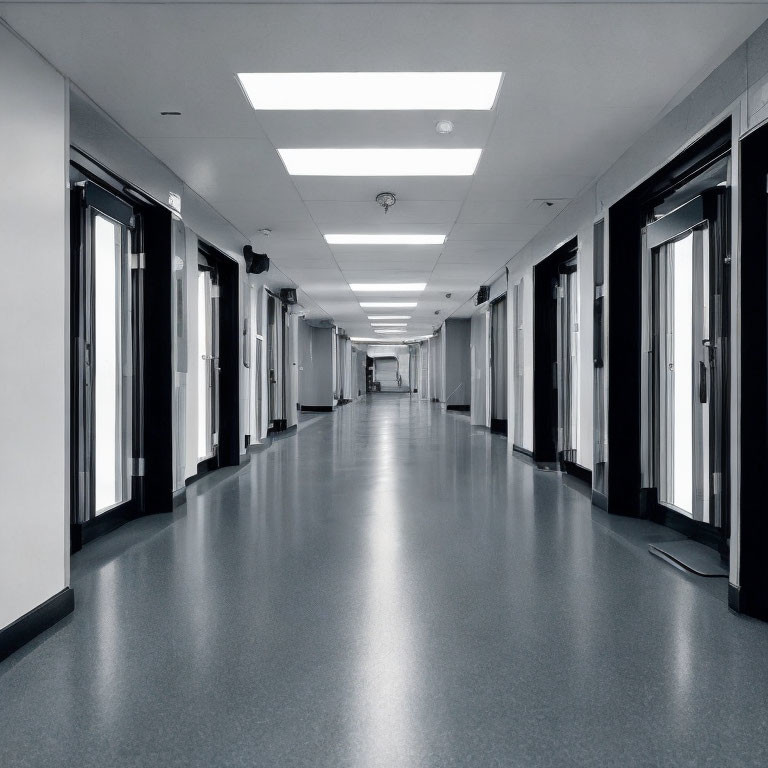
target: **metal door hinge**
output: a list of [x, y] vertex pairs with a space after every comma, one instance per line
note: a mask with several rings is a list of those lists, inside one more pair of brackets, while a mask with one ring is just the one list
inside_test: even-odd
[[142, 456], [141, 458], [132, 458], [132, 475], [135, 477], [143, 477], [145, 474], [145, 460]]
[[131, 269], [145, 269], [145, 255], [142, 251], [142, 253], [131, 253]]

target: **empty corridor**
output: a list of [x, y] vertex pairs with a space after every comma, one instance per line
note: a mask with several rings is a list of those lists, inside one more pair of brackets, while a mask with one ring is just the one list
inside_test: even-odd
[[187, 504], [171, 515], [143, 518], [88, 546], [72, 559], [77, 612], [0, 665], [0, 766], [334, 766], [681, 766], [768, 765], [766, 714], [768, 626], [728, 612], [725, 580], [697, 580], [648, 555], [646, 542], [677, 534], [648, 523], [608, 516], [591, 508], [586, 485], [537, 468], [508, 450], [507, 441], [433, 405], [403, 396], [375, 395], [335, 412], [302, 420], [298, 435], [281, 438], [239, 470], [220, 470], [189, 487]]

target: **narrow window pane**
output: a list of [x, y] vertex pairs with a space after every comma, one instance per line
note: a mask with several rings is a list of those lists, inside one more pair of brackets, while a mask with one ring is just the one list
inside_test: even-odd
[[123, 432], [121, 398], [121, 235], [119, 225], [97, 214], [94, 219], [93, 243], [94, 253], [94, 310], [95, 332], [94, 344], [95, 458], [95, 507], [97, 514], [123, 500]]
[[674, 467], [672, 497], [671, 502], [689, 515], [693, 514], [693, 370], [694, 353], [693, 322], [693, 234], [675, 242], [672, 264], [673, 292], [673, 326], [669, 339], [668, 359], [673, 363], [673, 411], [672, 446]]

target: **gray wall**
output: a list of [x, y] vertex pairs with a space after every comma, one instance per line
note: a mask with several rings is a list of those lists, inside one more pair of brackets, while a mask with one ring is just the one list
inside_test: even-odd
[[4, 149], [0, 218], [3, 278], [0, 282], [0, 355], [2, 359], [2, 395], [0, 399], [0, 487], [3, 491], [0, 506], [0, 630], [64, 589], [69, 583], [69, 324], [68, 309], [69, 273], [67, 172], [68, 168], [67, 89], [65, 80], [5, 27], [0, 26], [0, 144]]
[[445, 378], [445, 401], [447, 406], [469, 406], [471, 397], [470, 331], [471, 327], [471, 319], [447, 319], [443, 327], [445, 356], [444, 362]]

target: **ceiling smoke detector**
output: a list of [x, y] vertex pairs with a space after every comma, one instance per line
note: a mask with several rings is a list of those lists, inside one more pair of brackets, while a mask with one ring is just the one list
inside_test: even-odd
[[377, 195], [375, 199], [378, 204], [385, 208], [385, 214], [388, 213], [389, 208], [396, 204], [396, 197], [394, 193], [388, 192], [382, 192]]
[[441, 120], [436, 123], [435, 129], [438, 134], [444, 135], [452, 133], [454, 128], [452, 121], [445, 119], [447, 120]]
[[272, 231], [271, 229], [267, 228], [262, 228], [257, 231], [264, 237], [268, 237], [271, 235]]

